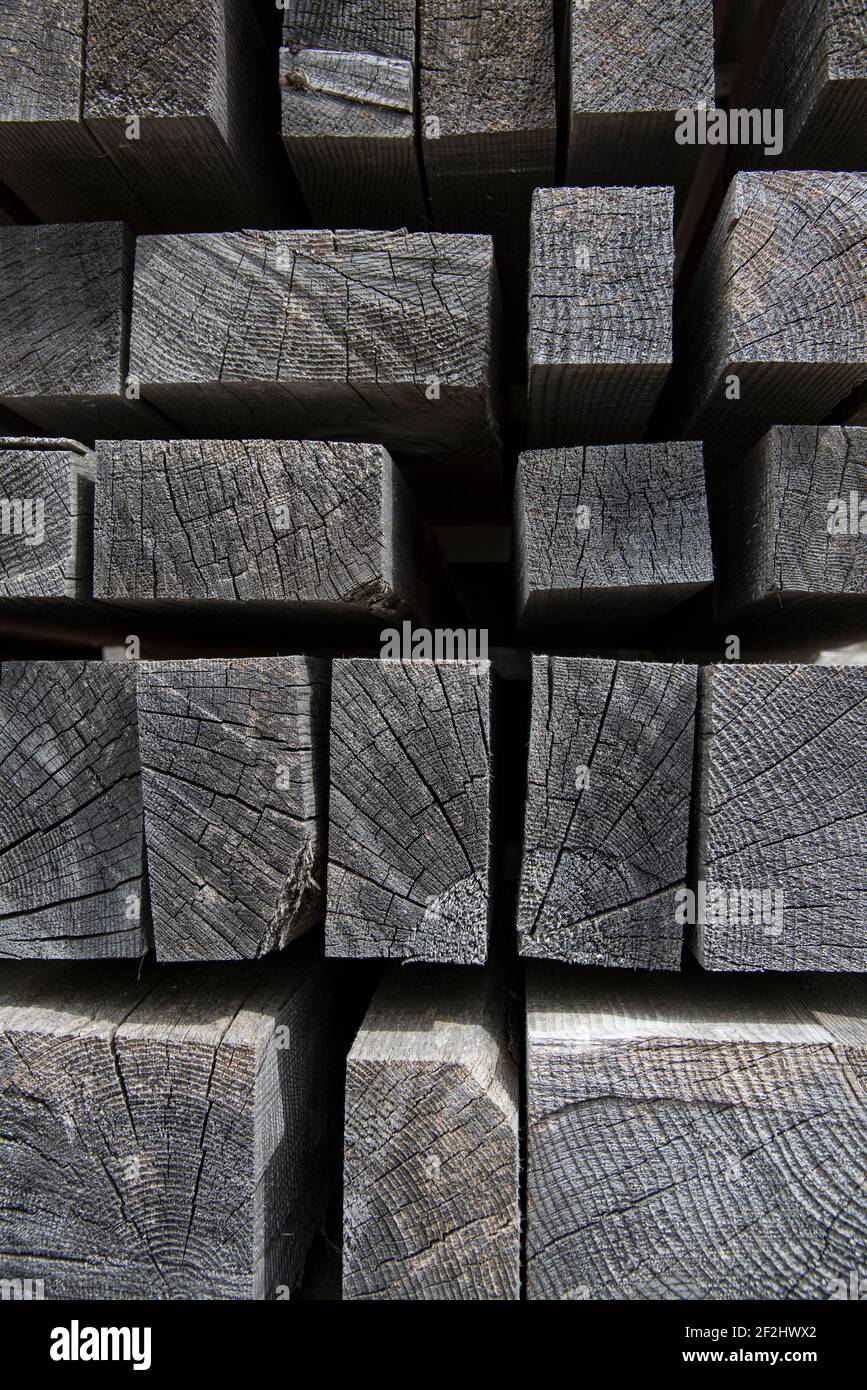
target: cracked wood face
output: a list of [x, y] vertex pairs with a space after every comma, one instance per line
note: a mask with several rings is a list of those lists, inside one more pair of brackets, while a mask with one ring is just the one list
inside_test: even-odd
[[867, 1229], [860, 1161], [866, 1140], [861, 1078], [867, 1065], [866, 998], [862, 980], [739, 979], [595, 974], [536, 965], [528, 983], [528, 1185], [527, 1282], [531, 1299], [824, 1299], [860, 1265]]
[[519, 1296], [518, 1112], [517, 1072], [506, 1042], [504, 989], [499, 973], [422, 967], [390, 974], [375, 997], [355, 1040], [347, 1065], [344, 1177], [344, 1299], [504, 1301]]
[[487, 955], [489, 902], [490, 669], [487, 662], [382, 661], [355, 659], [334, 662], [331, 712], [328, 904], [325, 949], [330, 956], [401, 958], [432, 962], [479, 964]]
[[90, 452], [63, 440], [0, 439], [0, 599], [71, 598], [86, 599], [91, 597], [92, 577], [94, 461]]
[[[703, 670], [699, 751], [697, 876], [710, 893], [727, 895], [716, 912], [712, 900], [705, 925], [697, 924], [691, 945], [703, 966], [710, 970], [846, 971], [867, 969], [863, 907], [866, 824], [863, 791], [867, 775], [863, 725], [867, 688], [867, 668], [855, 666], [800, 666], [782, 664], [712, 667]], [[762, 900], [731, 897], [734, 892], [768, 895]]]
[[130, 371], [141, 381], [143, 396], [196, 436], [206, 420], [209, 433], [366, 439], [428, 452], [451, 447], [488, 446], [497, 441], [493, 383], [495, 271], [489, 238], [411, 234], [401, 232], [257, 231], [182, 237], [151, 237], [138, 242], [134, 283]]
[[134, 672], [131, 664], [73, 660], [63, 661], [3, 662], [0, 668], [0, 760], [4, 769], [4, 790], [0, 808], [0, 956], [10, 958], [92, 958], [142, 955], [147, 948], [143, 882], [141, 781], [137, 741]]
[[[705, 439], [705, 444], [727, 464], [776, 423], [812, 424], [821, 422], [867, 375], [867, 303], [863, 294], [867, 224], [867, 174], [805, 171], [736, 174], [722, 206], [690, 296], [681, 411], [683, 434]], [[731, 376], [739, 378], [739, 397], [732, 393]]]
[[269, 966], [189, 968], [142, 975], [103, 966], [84, 973], [57, 966], [0, 969], [0, 1230], [4, 1277], [43, 1278], [46, 1298], [216, 1299], [272, 1298], [295, 1285], [335, 1174], [335, 1135], [328, 1118], [340, 1096], [337, 1053], [340, 1026], [321, 963], [296, 958]]
[[337, 606], [389, 616], [417, 606], [413, 568], [412, 503], [390, 456], [379, 446], [308, 441], [179, 441], [99, 441], [95, 534], [95, 596], [104, 599], [263, 602], [310, 605], [329, 613]]
[[578, 438], [587, 443], [618, 443], [642, 436], [672, 361], [673, 236], [673, 189], [659, 188], [539, 188], [532, 199], [528, 360], [528, 437], [533, 445], [572, 445]]
[[327, 687], [327, 663], [304, 657], [143, 662], [138, 665], [137, 695], [148, 862], [156, 955], [159, 961], [250, 959], [281, 948], [320, 920], [325, 855], [323, 836]]
[[602, 966], [679, 970], [685, 930], [676, 915], [676, 891], [685, 885], [697, 691], [696, 666], [536, 656], [532, 662], [532, 706], [524, 848], [518, 915], [520, 954]]
[[712, 581], [713, 574], [701, 445], [689, 443], [664, 443], [533, 451], [520, 455], [515, 494], [515, 520], [518, 579], [518, 624], [524, 639], [555, 631], [563, 638], [598, 623], [609, 640], [613, 625], [622, 629], [669, 610]]

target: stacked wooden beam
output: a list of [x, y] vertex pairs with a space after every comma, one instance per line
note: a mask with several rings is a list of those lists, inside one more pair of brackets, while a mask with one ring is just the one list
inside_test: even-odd
[[95, 461], [91, 452], [71, 440], [28, 438], [0, 439], [0, 599], [90, 598], [92, 583]]
[[633, 185], [671, 183], [684, 194], [701, 152], [699, 145], [678, 142], [677, 113], [691, 108], [714, 107], [714, 10], [710, 0], [665, 0], [654, 7], [652, 20], [629, 0], [566, 0], [567, 32], [563, 67], [567, 78], [568, 120], [567, 180], [572, 184]]
[[719, 214], [690, 298], [688, 343], [684, 359], [687, 380], [682, 420], [685, 435], [700, 437], [729, 465], [775, 423], [819, 424], [846, 395], [867, 378], [867, 303], [862, 292], [864, 269], [863, 242], [867, 225], [867, 174], [781, 171], [768, 173], [740, 173], [734, 178]]
[[372, 4], [355, 0], [336, 5], [327, 0], [287, 0], [283, 7], [283, 29], [280, 68], [283, 141], [316, 222], [330, 226], [423, 228], [427, 221], [416, 149], [416, 0]]
[[487, 958], [490, 905], [489, 892], [490, 674], [488, 662], [378, 661], [355, 659], [334, 662], [331, 718], [328, 901], [325, 950], [331, 956], [396, 958], [430, 962], [480, 964]]
[[371, 613], [381, 621], [424, 610], [417, 560], [418, 522], [408, 490], [388, 453], [380, 446], [343, 443], [240, 440], [180, 440], [176, 441], [99, 441], [96, 447], [97, 469], [95, 520], [95, 597], [145, 606], [183, 601], [206, 609], [214, 603], [280, 604], [283, 617], [312, 610], [323, 618], [335, 612]]
[[551, 634], [574, 646], [576, 639], [636, 626], [672, 608], [712, 582], [713, 574], [701, 445], [689, 442], [541, 450], [521, 454], [517, 473], [514, 516], [517, 552], [519, 633], [533, 642]]
[[673, 272], [673, 196], [671, 188], [542, 188], [534, 193], [531, 230], [528, 366], [528, 432], [532, 444], [616, 443], [641, 438], [671, 365]]
[[[781, 110], [784, 114], [784, 147], [780, 156], [772, 160], [775, 167], [842, 170], [867, 168], [867, 17], [857, 0], [787, 0], [750, 94], [751, 107]], [[763, 151], [753, 149], [742, 152], [759, 160]]]
[[220, 1299], [287, 1298], [300, 1276], [307, 1247], [323, 1216], [338, 1158], [333, 1112], [341, 1097], [339, 1009], [321, 962], [297, 958], [274, 966], [194, 967], [137, 977], [106, 965], [88, 972], [67, 966], [0, 969], [0, 1230], [4, 1277], [42, 1280], [45, 1299]]
[[532, 1299], [602, 1300], [823, 1299], [842, 1296], [867, 1240], [863, 1168], [867, 1132], [857, 1078], [865, 1063], [867, 1000], [862, 979], [825, 979], [811, 991], [802, 980], [765, 978], [755, 981], [580, 973], [538, 965], [528, 984], [527, 1017], [528, 1157], [527, 1295]]
[[42, 221], [125, 221], [140, 231], [221, 229], [243, 225], [284, 225], [296, 213], [289, 193], [291, 176], [271, 125], [267, 83], [271, 63], [248, 0], [178, 0], [170, 6], [120, 7], [106, 0], [61, 0], [61, 4], [29, 0], [24, 4], [5, 5], [0, 20], [0, 168], [11, 191]]
[[483, 237], [411, 235], [404, 232], [247, 232], [145, 238], [137, 244], [129, 367], [145, 398], [192, 435], [363, 439], [426, 452], [497, 445], [494, 313], [498, 294], [491, 243]]

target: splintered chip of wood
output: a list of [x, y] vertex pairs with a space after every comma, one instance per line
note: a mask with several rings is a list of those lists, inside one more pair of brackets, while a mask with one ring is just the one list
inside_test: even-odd
[[508, 1050], [504, 988], [498, 973], [421, 966], [410, 972], [393, 967], [369, 1009], [352, 1048], [347, 1067], [344, 1172], [343, 1298], [374, 1300], [505, 1300], [519, 1297], [518, 1094], [516, 1066]]
[[697, 692], [696, 666], [538, 656], [532, 658], [532, 704], [527, 801], [518, 921], [520, 954], [594, 965], [679, 970], [685, 929], [677, 914], [677, 891], [685, 886]]
[[714, 521], [718, 560], [718, 598], [721, 613], [759, 613], [773, 617], [780, 610], [795, 612], [797, 619], [821, 623], [834, 616], [855, 621], [867, 612], [867, 514], [867, 428], [834, 426], [816, 427], [774, 426], [722, 483]]
[[295, 957], [269, 965], [181, 967], [141, 975], [120, 966], [0, 968], [0, 1231], [4, 1279], [41, 1279], [46, 1299], [284, 1299], [297, 1281], [337, 1172], [333, 1109], [340, 1106], [340, 1024], [323, 964]]
[[848, 1297], [852, 1272], [862, 1267], [867, 1225], [863, 1172], [867, 1153], [867, 1122], [860, 1079], [867, 1065], [867, 987], [861, 979], [729, 978], [591, 973], [536, 965], [528, 983], [527, 1050], [528, 1131], [527, 1286], [530, 1299], [643, 1300], [819, 1300]]
[[311, 441], [99, 441], [95, 529], [95, 596], [108, 599], [261, 600], [323, 605], [338, 603], [387, 611], [413, 599], [416, 581], [407, 562], [411, 544], [410, 502], [399, 472], [382, 446]]
[[134, 278], [130, 372], [141, 382], [142, 395], [192, 434], [362, 438], [425, 451], [495, 444], [493, 306], [498, 292], [490, 238], [389, 232], [321, 231], [249, 231], [139, 239]]
[[537, 445], [569, 445], [577, 442], [616, 443], [641, 437], [672, 361], [673, 234], [673, 189], [666, 187], [630, 188], [539, 188], [533, 196], [530, 263], [528, 428], [530, 442]]
[[337, 5], [325, 0], [286, 0], [280, 66], [283, 140], [311, 210], [320, 224], [361, 227], [423, 227], [426, 221], [415, 135], [416, 0], [355, 0]]
[[92, 453], [71, 441], [34, 438], [0, 438], [0, 598], [90, 598], [92, 585], [93, 511], [95, 463]]
[[736, 448], [747, 447], [775, 423], [806, 424], [821, 422], [867, 375], [867, 298], [863, 291], [867, 262], [867, 174], [802, 171], [742, 172], [734, 178], [719, 213], [690, 296], [683, 401], [683, 433], [703, 439], [730, 457]]
[[350, 660], [335, 661], [331, 711], [328, 903], [325, 949], [330, 956], [383, 957], [460, 964], [483, 963], [487, 955], [489, 896], [490, 670], [488, 662]]
[[775, 664], [707, 667], [702, 675], [698, 796], [698, 880], [707, 901], [695, 903], [696, 924], [693, 948], [704, 967], [714, 970], [867, 970], [867, 744], [864, 737], [867, 706], [867, 667]]
[[319, 920], [324, 860], [323, 833], [327, 703], [327, 662], [302, 657], [141, 662], [138, 669], [138, 707], [147, 852], [156, 955], [162, 961], [251, 959], [281, 948]]
[[701, 445], [688, 442], [586, 447], [528, 452], [520, 455], [515, 494], [516, 545], [519, 574], [518, 616], [524, 630], [557, 626], [574, 631], [577, 624], [603, 624], [609, 636], [611, 623], [635, 624], [672, 608], [714, 580]]
[[83, 660], [3, 662], [0, 666], [0, 762], [4, 768], [0, 798], [0, 956], [7, 958], [91, 958], [141, 955], [147, 948], [143, 907], [142, 798], [136, 727], [135, 674], [131, 664]]
[[567, 50], [569, 90], [569, 128], [567, 179], [571, 184], [687, 183], [701, 150], [699, 146], [678, 144], [675, 138], [677, 111], [715, 103], [713, 0], [656, 0], [650, 11], [628, 0], [567, 0]]

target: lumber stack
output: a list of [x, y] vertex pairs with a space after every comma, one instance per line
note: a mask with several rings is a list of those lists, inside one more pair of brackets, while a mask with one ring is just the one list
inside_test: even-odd
[[[190, 1301], [221, 1301], [230, 1340], [242, 1301], [821, 1301], [863, 1296], [867, 1263], [867, 811], [867, 360], [864, 6], [851, 0], [497, 0], [144, 0], [0, 0], [0, 1300], [65, 1299], [79, 1334], [103, 1299], [152, 1300], [154, 1328]], [[783, 1309], [749, 1336], [725, 1313], [732, 1354], [793, 1323]], [[133, 1313], [121, 1306], [101, 1332], [121, 1340]], [[691, 1338], [715, 1321], [704, 1313], [678, 1325]]]

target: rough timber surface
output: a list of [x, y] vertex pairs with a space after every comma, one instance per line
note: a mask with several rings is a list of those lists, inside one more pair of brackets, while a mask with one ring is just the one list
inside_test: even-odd
[[593, 965], [679, 970], [685, 930], [676, 918], [676, 893], [685, 886], [697, 697], [696, 666], [547, 656], [532, 657], [532, 701], [527, 798], [518, 918], [520, 954]]
[[323, 616], [348, 609], [388, 618], [421, 607], [415, 553], [417, 520], [409, 493], [389, 455], [381, 446], [313, 441], [181, 440], [173, 441], [99, 441], [95, 525], [95, 593], [98, 598], [138, 602], [277, 603], [314, 609]]
[[394, 966], [369, 1008], [351, 1051], [347, 1067], [344, 1178], [344, 1299], [504, 1301], [519, 1296], [518, 1113], [517, 1069], [509, 1051], [502, 980], [496, 970], [482, 972], [443, 967], [418, 967], [410, 972]]
[[4, 770], [0, 810], [0, 958], [81, 959], [142, 955], [147, 948], [143, 879], [142, 807], [133, 664], [75, 660], [53, 661], [4, 661], [0, 667], [0, 757]]
[[198, 236], [145, 238], [138, 242], [134, 283], [130, 370], [141, 383], [142, 394], [191, 435], [361, 439], [424, 452], [496, 445], [495, 331], [496, 277], [490, 238], [386, 232], [248, 231]]
[[518, 580], [518, 621], [521, 634], [537, 643], [541, 634], [557, 633], [562, 640], [598, 630], [608, 639], [616, 628], [632, 627], [672, 608], [712, 582], [713, 572], [701, 445], [690, 441], [529, 451], [520, 456], [515, 489], [515, 545]]
[[146, 839], [156, 955], [159, 961], [250, 959], [280, 949], [321, 918], [324, 848], [327, 664], [305, 656], [140, 662], [137, 689]]
[[489, 912], [490, 721], [490, 669], [487, 661], [386, 661], [351, 659], [334, 662], [331, 706], [328, 907], [326, 922], [326, 951], [329, 956], [383, 957], [456, 964], [482, 964], [487, 956]]
[[91, 452], [72, 441], [34, 438], [0, 438], [0, 600], [55, 598], [89, 599], [92, 591], [93, 509], [95, 461]]
[[863, 719], [867, 704], [867, 666], [715, 665], [703, 670], [700, 708], [697, 875], [709, 895], [705, 924], [697, 923], [691, 944], [700, 962], [708, 970], [867, 971], [867, 812], [864, 801], [867, 766]]
[[319, 223], [330, 226], [423, 228], [427, 222], [415, 135], [416, 72], [416, 6], [413, 0], [354, 0], [337, 6], [328, 0], [289, 0], [284, 10], [280, 73], [283, 140], [311, 210]]
[[722, 616], [744, 614], [771, 620], [784, 617], [819, 632], [831, 623], [864, 625], [867, 614], [867, 519], [860, 513], [867, 495], [867, 428], [842, 426], [806, 427], [774, 426], [758, 443], [744, 461], [722, 481], [714, 511], [714, 533], [717, 562], [717, 606]]
[[238, 1299], [287, 1297], [301, 1274], [305, 1252], [322, 1218], [337, 1159], [332, 1115], [341, 1095], [337, 1041], [341, 1030], [322, 963], [296, 958], [263, 966], [176, 968], [137, 976], [134, 969], [10, 966], [0, 968], [0, 1233], [4, 1278], [43, 1278], [45, 1299]]
[[585, 972], [536, 965], [528, 982], [527, 1051], [528, 1131], [527, 1288], [530, 1299], [648, 1300], [729, 1299], [812, 1300], [846, 1297], [867, 1238], [863, 1177], [867, 1134], [860, 1079], [867, 1063], [867, 995], [862, 979], [712, 979]]
[[811, 171], [737, 173], [725, 198], [690, 295], [682, 414], [683, 434], [700, 438], [729, 465], [775, 423], [818, 424], [867, 376], [867, 301], [862, 290], [867, 266], [867, 174]]
[[672, 357], [673, 251], [673, 190], [669, 188], [592, 188], [540, 188], [533, 195], [530, 253], [528, 439], [533, 446], [628, 442], [643, 436], [656, 399], [670, 369]]

